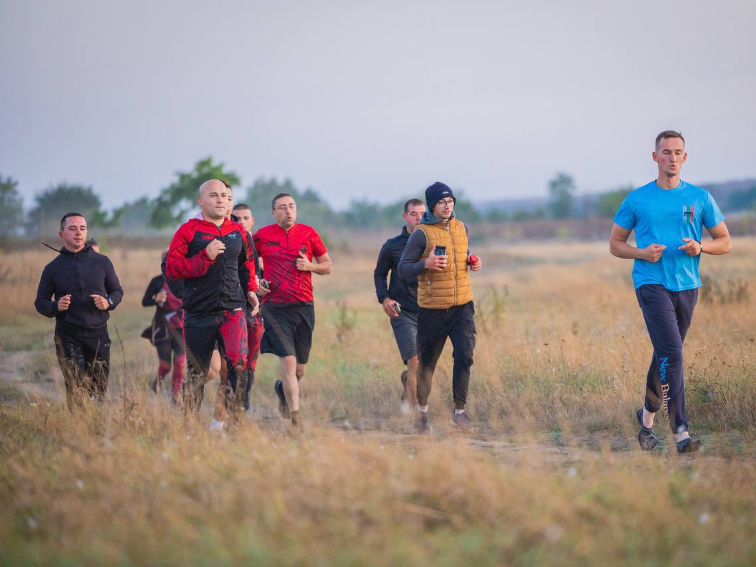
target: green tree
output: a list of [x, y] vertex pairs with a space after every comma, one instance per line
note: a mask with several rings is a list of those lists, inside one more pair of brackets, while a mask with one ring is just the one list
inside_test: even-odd
[[17, 190], [18, 182], [10, 177], [4, 178], [0, 175], [0, 237], [7, 237], [16, 235], [23, 213], [23, 204], [22, 199]]
[[615, 190], [603, 193], [598, 196], [595, 206], [595, 211], [597, 216], [607, 218], [613, 218], [622, 203], [633, 187], [623, 187]]
[[123, 230], [127, 232], [143, 231], [151, 226], [151, 218], [153, 210], [153, 205], [147, 195], [134, 201], [126, 203], [114, 211], [112, 220], [110, 222], [118, 226]]
[[[275, 177], [268, 179], [260, 177], [247, 190], [245, 203], [249, 205], [255, 215], [258, 228], [272, 222], [271, 212], [272, 208], [272, 200], [277, 194], [286, 193], [291, 194], [297, 204], [297, 221], [312, 226], [322, 232], [326, 227], [340, 225], [343, 219], [338, 213], [334, 212], [328, 204], [320, 198], [317, 192], [310, 188], [300, 191], [288, 177], [281, 182]], [[237, 198], [235, 202], [243, 202]]]
[[240, 179], [234, 172], [225, 170], [223, 163], [214, 163], [210, 156], [205, 159], [198, 161], [191, 172], [177, 172], [177, 179], [169, 186], [161, 190], [159, 196], [154, 200], [150, 216], [150, 223], [152, 227], [160, 228], [177, 224], [185, 220], [186, 215], [195, 205], [198, 193], [198, 189], [201, 184], [211, 179], [219, 179], [224, 180], [234, 187], [240, 184]]
[[756, 208], [756, 186], [744, 190], [733, 192], [729, 198], [728, 203], [729, 209], [734, 210], [750, 210]]
[[568, 218], [573, 214], [575, 186], [573, 178], [567, 174], [559, 172], [556, 177], [549, 182], [549, 191], [550, 197], [549, 210], [553, 219], [563, 219]]
[[27, 233], [33, 236], [47, 236], [58, 233], [60, 229], [60, 218], [68, 212], [78, 212], [85, 216], [90, 227], [101, 226], [107, 222], [106, 214], [101, 208], [102, 204], [99, 196], [93, 191], [92, 187], [77, 185], [60, 184], [46, 190], [35, 196], [35, 205], [28, 214], [27, 223]]

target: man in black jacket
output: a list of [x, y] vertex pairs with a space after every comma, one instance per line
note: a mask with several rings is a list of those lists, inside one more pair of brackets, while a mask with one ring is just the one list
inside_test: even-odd
[[40, 314], [56, 318], [55, 339], [57, 357], [64, 377], [68, 407], [71, 409], [80, 402], [83, 393], [99, 401], [103, 399], [107, 389], [109, 370], [110, 340], [107, 329], [108, 312], [116, 308], [124, 294], [112, 264], [108, 257], [94, 251], [87, 241], [87, 226], [85, 218], [80, 213], [67, 213], [61, 220], [60, 236], [64, 242], [59, 255], [43, 269], [34, 306]]
[[[390, 318], [396, 341], [403, 361], [408, 366], [401, 376], [403, 385], [402, 404], [403, 411], [407, 411], [417, 403], [417, 384], [416, 380], [418, 361], [416, 344], [418, 307], [417, 302], [417, 277], [407, 280], [400, 279], [397, 270], [398, 264], [410, 235], [419, 223], [426, 210], [424, 203], [418, 199], [411, 199], [405, 203], [403, 217], [405, 221], [401, 234], [386, 241], [379, 254], [374, 274], [374, 280], [378, 301], [382, 304], [384, 311]], [[388, 289], [385, 282], [390, 271], [391, 273]]]

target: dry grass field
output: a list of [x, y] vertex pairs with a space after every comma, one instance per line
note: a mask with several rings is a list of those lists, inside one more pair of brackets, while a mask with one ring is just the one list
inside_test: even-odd
[[158, 274], [159, 250], [108, 250], [127, 294], [111, 319], [112, 369], [108, 403], [70, 415], [61, 402], [62, 381], [52, 353], [53, 322], [34, 313], [33, 300], [42, 266], [53, 257], [52, 251], [4, 252], [0, 260], [0, 401], [0, 565], [52, 564], [357, 565], [609, 565], [747, 565], [756, 563], [756, 311], [756, 239], [736, 239], [730, 256], [702, 258], [703, 288], [685, 350], [686, 388], [691, 434], [704, 440], [706, 450], [692, 457], [679, 457], [661, 415], [655, 428], [663, 443], [648, 455], [637, 447], [634, 412], [641, 405], [651, 348], [630, 281], [631, 262], [610, 257], [605, 243], [531, 243], [475, 249], [484, 260], [483, 272], [473, 275], [478, 336], [468, 410], [477, 428], [472, 436], [459, 436], [446, 426], [451, 408], [451, 345], [438, 366], [430, 403], [434, 436], [413, 436], [412, 420], [399, 412], [401, 364], [388, 321], [375, 299], [371, 274], [380, 242], [336, 242], [333, 275], [315, 279], [317, 324], [311, 362], [302, 385], [305, 434], [295, 438], [277, 416], [273, 387], [278, 363], [271, 356], [261, 356], [253, 392], [253, 413], [220, 439], [207, 431], [216, 386], [211, 382], [200, 419], [185, 416], [148, 390], [157, 355], [139, 334], [153, 314], [140, 304], [149, 277]]

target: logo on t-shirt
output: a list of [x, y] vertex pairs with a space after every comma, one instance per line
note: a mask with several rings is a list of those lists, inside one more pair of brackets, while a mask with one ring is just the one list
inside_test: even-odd
[[688, 222], [693, 225], [694, 213], [695, 215], [695, 210], [693, 205], [683, 205], [683, 218], [684, 222]]

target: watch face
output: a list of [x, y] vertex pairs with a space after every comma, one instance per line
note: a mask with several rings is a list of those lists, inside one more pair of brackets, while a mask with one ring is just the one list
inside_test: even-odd
[[114, 302], [112, 298], [109, 297], [108, 300], [109, 305], [112, 306], [113, 306]]

